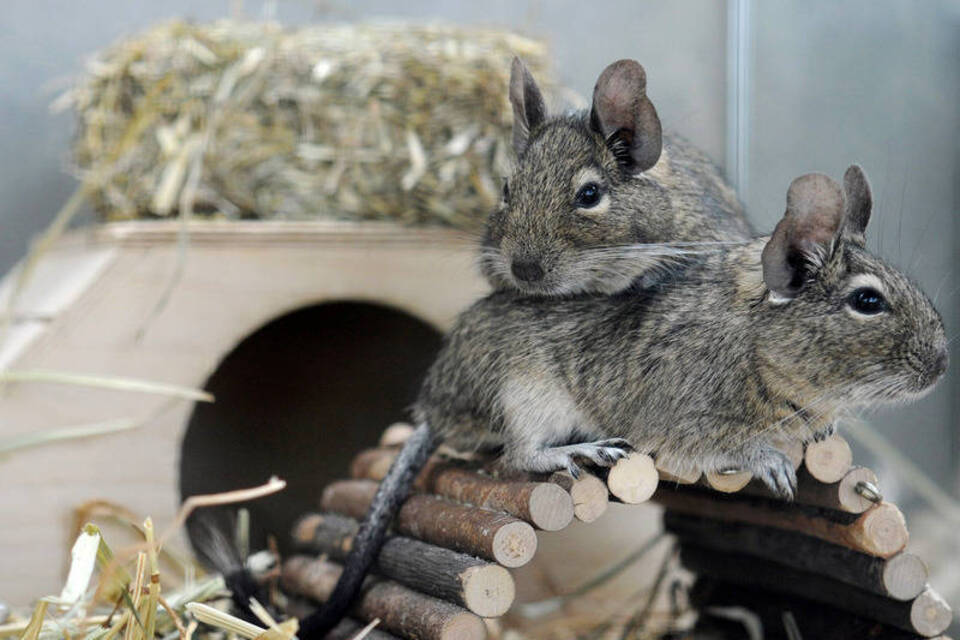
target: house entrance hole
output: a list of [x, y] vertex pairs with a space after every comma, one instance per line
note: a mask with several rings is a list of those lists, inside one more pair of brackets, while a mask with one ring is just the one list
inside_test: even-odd
[[[441, 334], [426, 322], [395, 308], [363, 302], [334, 302], [299, 309], [274, 320], [248, 336], [223, 359], [204, 387], [215, 396], [215, 402], [197, 405], [187, 425], [180, 453], [180, 498], [259, 485], [275, 474], [289, 482], [284, 492], [246, 504], [198, 511], [221, 530], [232, 531], [231, 520], [239, 506], [249, 508], [251, 549], [265, 548], [268, 533], [274, 536], [284, 549], [293, 521], [302, 514], [317, 509], [322, 488], [332, 480], [347, 477], [349, 461], [361, 448], [375, 446], [381, 431], [392, 422], [406, 420], [420, 382], [440, 346]], [[192, 542], [197, 542], [199, 522], [193, 517], [187, 528]]]

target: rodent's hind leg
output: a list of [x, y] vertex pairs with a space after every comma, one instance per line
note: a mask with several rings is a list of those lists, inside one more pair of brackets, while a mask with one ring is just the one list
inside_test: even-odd
[[796, 472], [790, 459], [783, 453], [772, 447], [764, 447], [753, 453], [748, 464], [748, 469], [776, 495], [786, 500], [793, 500], [797, 486]]
[[814, 442], [820, 442], [830, 437], [836, 433], [836, 423], [830, 423], [822, 429], [818, 431], [814, 432], [813, 437]]
[[571, 458], [580, 458], [588, 460], [597, 466], [606, 467], [614, 465], [619, 460], [627, 456], [633, 449], [629, 442], [621, 438], [614, 438], [597, 441], [572, 444], [548, 448], [547, 451], [564, 455]]
[[565, 470], [576, 478], [580, 478], [581, 470], [575, 459], [580, 458], [586, 459], [598, 466], [612, 466], [618, 460], [628, 455], [633, 448], [625, 439], [614, 438], [599, 441], [541, 448], [516, 452], [511, 457], [510, 465], [529, 472], [542, 473]]

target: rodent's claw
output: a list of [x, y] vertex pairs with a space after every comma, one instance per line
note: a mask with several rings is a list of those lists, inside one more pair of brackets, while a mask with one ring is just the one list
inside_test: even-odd
[[632, 452], [634, 448], [627, 439], [619, 438], [611, 438], [591, 443], [598, 446], [603, 447], [618, 449], [628, 452]]
[[567, 464], [567, 470], [570, 475], [575, 479], [579, 480], [582, 474], [582, 469], [571, 458]]
[[836, 426], [833, 422], [823, 429], [814, 433], [813, 436], [813, 440], [816, 442], [820, 442], [828, 438], [836, 433]]
[[620, 439], [612, 439], [602, 441], [574, 444], [576, 445], [568, 445], [562, 448], [569, 455], [587, 459], [597, 466], [608, 467], [613, 465], [620, 459], [625, 457], [629, 454], [629, 450], [620, 445], [625, 442]]
[[766, 451], [761, 460], [759, 470], [755, 474], [776, 496], [791, 502], [795, 496], [797, 485], [796, 473], [792, 463], [788, 457], [779, 451], [771, 449]]
[[607, 465], [611, 465], [615, 463], [617, 458], [615, 456], [610, 450], [602, 448], [597, 449], [597, 454]]

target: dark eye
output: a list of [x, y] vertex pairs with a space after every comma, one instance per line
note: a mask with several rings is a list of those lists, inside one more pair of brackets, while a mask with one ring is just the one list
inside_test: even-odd
[[502, 200], [507, 201], [509, 197], [509, 184], [507, 179], [504, 179], [502, 186]]
[[578, 208], [591, 208], [597, 205], [601, 198], [601, 191], [600, 186], [596, 183], [591, 182], [582, 186], [578, 191], [575, 197], [575, 202]]
[[880, 292], [873, 288], [869, 287], [863, 287], [855, 290], [849, 295], [847, 302], [853, 310], [859, 313], [867, 315], [875, 315], [889, 309], [886, 301]]

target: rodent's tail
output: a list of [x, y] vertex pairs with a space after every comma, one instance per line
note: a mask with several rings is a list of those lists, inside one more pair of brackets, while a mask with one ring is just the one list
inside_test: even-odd
[[253, 623], [261, 623], [250, 608], [250, 601], [253, 597], [263, 604], [269, 605], [263, 587], [252, 569], [245, 564], [236, 545], [224, 531], [231, 518], [226, 518], [219, 522], [211, 515], [204, 513], [197, 513], [192, 516], [188, 524], [191, 534], [191, 540], [198, 557], [223, 576], [237, 615], [247, 621]]
[[298, 636], [302, 640], [318, 640], [324, 637], [345, 615], [356, 596], [383, 543], [389, 525], [409, 493], [414, 479], [438, 445], [436, 435], [426, 423], [421, 423], [407, 441], [378, 488], [369, 510], [354, 539], [353, 545], [345, 561], [343, 571], [330, 597], [319, 610], [301, 621]]

